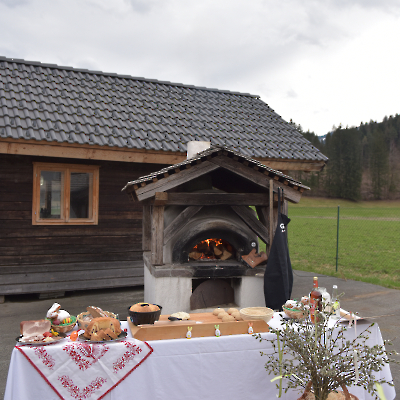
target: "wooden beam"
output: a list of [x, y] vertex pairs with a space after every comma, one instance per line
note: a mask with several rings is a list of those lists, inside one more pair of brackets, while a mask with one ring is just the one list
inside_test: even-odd
[[260, 237], [264, 242], [264, 243], [269, 244], [269, 236], [267, 228], [260, 222], [254, 214], [249, 207], [243, 206], [230, 206], [236, 213], [250, 229]]
[[[135, 149], [114, 147], [63, 142], [63, 143], [22, 139], [0, 138], [0, 154], [11, 154], [45, 156], [67, 158], [88, 159], [127, 162], [150, 163], [172, 165], [182, 162], [186, 159], [186, 154], [182, 152], [157, 151], [141, 149]], [[303, 160], [291, 160], [268, 158], [255, 158], [256, 160], [269, 167], [276, 170], [314, 171], [321, 171], [327, 163], [325, 161]]]
[[139, 201], [155, 196], [155, 192], [164, 192], [180, 185], [198, 177], [208, 173], [214, 170], [219, 168], [219, 166], [209, 161], [206, 161], [201, 164], [197, 165], [190, 169], [185, 169], [177, 173], [170, 175], [167, 177], [156, 182], [151, 182], [144, 187], [140, 188], [136, 190], [136, 195]]
[[184, 205], [188, 206], [197, 205], [207, 205], [211, 206], [216, 205], [240, 205], [263, 206], [268, 206], [269, 202], [268, 198], [268, 194], [258, 193], [186, 193], [174, 192], [172, 193], [168, 193], [168, 199], [165, 203], [165, 205]]
[[51, 157], [62, 158], [87, 159], [125, 162], [148, 163], [171, 165], [176, 164], [186, 160], [186, 153], [127, 148], [82, 144], [62, 142], [64, 143], [20, 139], [20, 140], [13, 139], [0, 139], [0, 154], [8, 154], [27, 155]]
[[[267, 207], [255, 206], [259, 221], [268, 229], [269, 219], [269, 213], [268, 215], [269, 208]], [[269, 200], [268, 197], [267, 200]]]
[[155, 206], [159, 206], [163, 205], [164, 207], [168, 201], [168, 193], [166, 192], [157, 192], [155, 193], [154, 204]]
[[171, 239], [175, 235], [186, 226], [189, 221], [195, 214], [201, 210], [202, 206], [189, 206], [182, 211], [164, 230], [164, 244], [167, 244]]
[[[223, 168], [227, 169], [235, 174], [243, 177], [264, 188], [268, 188], [272, 182], [275, 193], [279, 187], [283, 186], [283, 183], [276, 182], [272, 180], [267, 178], [262, 172], [256, 171], [251, 168], [247, 167], [240, 163], [236, 162], [232, 159], [222, 156], [218, 156], [211, 159], [211, 162], [216, 164]], [[285, 197], [290, 201], [296, 203], [300, 201], [302, 194], [290, 187], [286, 186], [285, 189]]]
[[151, 256], [151, 261], [153, 265], [163, 265], [163, 248], [164, 236], [163, 238], [164, 232], [164, 206], [153, 206], [152, 217], [152, 225]]
[[142, 230], [142, 249], [143, 251], [147, 251], [151, 250], [151, 234], [152, 236], [151, 227], [151, 209], [150, 205], [144, 205], [143, 208]]

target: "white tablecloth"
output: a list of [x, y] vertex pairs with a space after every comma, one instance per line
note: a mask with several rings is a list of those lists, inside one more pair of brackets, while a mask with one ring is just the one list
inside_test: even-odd
[[[260, 351], [267, 352], [271, 345], [266, 341], [260, 342], [250, 335], [235, 335], [231, 336], [152, 341], [148, 342], [154, 351], [138, 368], [103, 398], [109, 400], [119, 400], [137, 398], [143, 400], [159, 400], [238, 399], [265, 400], [277, 398], [276, 382], [271, 382], [272, 376], [267, 374], [264, 367], [267, 357], [260, 355]], [[4, 400], [17, 400], [60, 399], [57, 395], [19, 351], [14, 348], [10, 364], [5, 396]], [[383, 343], [378, 325], [376, 323], [369, 338], [370, 345]], [[360, 387], [350, 387], [350, 392], [354, 394], [361, 400], [369, 400], [373, 398]], [[387, 400], [392, 400], [396, 397], [394, 389], [385, 384], [384, 388]], [[283, 393], [282, 399], [287, 400], [297, 399], [302, 392]], [[391, 380], [390, 367], [386, 366], [379, 376]], [[269, 324], [273, 326], [279, 323], [276, 315]], [[274, 334], [264, 333], [264, 338], [273, 338]], [[348, 335], [354, 335], [353, 328], [348, 330]], [[122, 322], [122, 327], [127, 329], [127, 322]], [[62, 346], [61, 342], [51, 346]], [[357, 325], [357, 330], [361, 330], [361, 325]], [[93, 396], [87, 399], [94, 400]]]

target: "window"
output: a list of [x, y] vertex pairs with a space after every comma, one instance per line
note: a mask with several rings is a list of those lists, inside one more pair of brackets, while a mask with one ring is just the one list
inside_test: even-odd
[[35, 225], [39, 224], [48, 225], [61, 225], [70, 224], [74, 225], [85, 224], [90, 224], [97, 225], [98, 221], [99, 166], [59, 164], [34, 163], [33, 173], [33, 200], [32, 223]]

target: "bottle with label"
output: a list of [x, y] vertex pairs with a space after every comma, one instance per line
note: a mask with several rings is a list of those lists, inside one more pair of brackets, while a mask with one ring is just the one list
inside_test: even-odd
[[[315, 322], [315, 312], [321, 313], [322, 311], [322, 294], [318, 289], [318, 277], [314, 277], [313, 280], [313, 288], [309, 295], [310, 301], [310, 318], [313, 323]], [[317, 322], [319, 321], [317, 317]]]
[[332, 306], [331, 310], [332, 314], [331, 316], [332, 318], [337, 320], [341, 318], [340, 311], [340, 302], [338, 296], [338, 290], [337, 285], [333, 285], [332, 296]]

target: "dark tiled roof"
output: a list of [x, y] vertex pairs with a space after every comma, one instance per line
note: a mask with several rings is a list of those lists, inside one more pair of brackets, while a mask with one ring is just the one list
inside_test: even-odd
[[285, 174], [277, 170], [272, 169], [256, 160], [255, 160], [240, 153], [224, 146], [220, 146], [216, 145], [211, 147], [180, 163], [167, 167], [148, 175], [138, 178], [137, 180], [128, 182], [122, 190], [123, 191], [132, 186], [152, 182], [155, 178], [158, 180], [163, 179], [170, 174], [178, 173], [181, 168], [184, 169], [187, 164], [195, 165], [199, 162], [206, 161], [209, 156], [218, 156], [220, 153], [232, 158], [235, 157], [240, 162], [248, 161], [248, 167], [252, 169], [255, 167], [262, 173], [266, 172], [269, 176], [277, 179], [282, 182], [286, 182], [291, 187], [295, 186], [307, 190], [311, 189], [300, 182]]
[[186, 152], [186, 142], [195, 140], [210, 141], [212, 145], [224, 145], [251, 157], [325, 161], [326, 157], [257, 96], [239, 93], [101, 72], [0, 57], [0, 138], [27, 139], [64, 143], [71, 143], [179, 152]]

